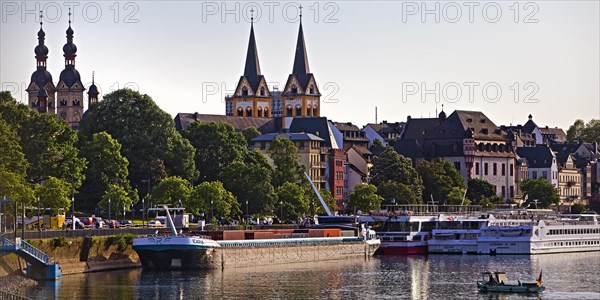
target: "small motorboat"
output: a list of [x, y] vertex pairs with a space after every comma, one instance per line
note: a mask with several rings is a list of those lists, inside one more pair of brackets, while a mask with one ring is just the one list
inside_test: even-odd
[[538, 279], [534, 282], [521, 282], [519, 281], [515, 284], [508, 283], [508, 281], [505, 272], [481, 272], [481, 280], [477, 282], [477, 286], [480, 292], [494, 292], [517, 293], [539, 293], [545, 290], [545, 288], [542, 284], [542, 272], [541, 270]]

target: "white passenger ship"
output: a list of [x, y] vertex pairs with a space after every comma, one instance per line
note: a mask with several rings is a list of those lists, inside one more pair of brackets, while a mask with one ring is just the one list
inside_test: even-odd
[[501, 219], [491, 220], [488, 224], [481, 227], [481, 232], [477, 240], [477, 254], [534, 254], [600, 251], [600, 229], [599, 216], [595, 214], [558, 214], [544, 218], [534, 216], [532, 219]]
[[489, 216], [477, 218], [459, 217], [441, 216], [436, 224], [436, 228], [432, 230], [432, 237], [428, 242], [428, 253], [454, 254], [477, 254], [478, 248], [478, 238], [481, 233], [481, 228], [489, 223], [489, 221], [495, 219], [491, 214]]

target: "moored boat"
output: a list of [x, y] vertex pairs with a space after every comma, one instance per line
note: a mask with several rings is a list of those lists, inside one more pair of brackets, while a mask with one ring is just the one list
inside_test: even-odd
[[540, 271], [540, 274], [536, 282], [522, 282], [518, 281], [515, 285], [508, 282], [505, 272], [481, 272], [481, 280], [477, 282], [478, 291], [485, 292], [517, 293], [539, 293], [545, 290], [545, 288], [542, 284], [542, 271]]

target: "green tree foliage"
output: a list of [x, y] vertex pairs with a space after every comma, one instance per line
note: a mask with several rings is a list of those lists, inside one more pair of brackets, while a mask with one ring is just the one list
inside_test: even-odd
[[586, 211], [587, 210], [586, 206], [580, 203], [574, 203], [570, 208], [570, 213], [575, 214], [579, 214]]
[[579, 119], [572, 124], [567, 131], [567, 140], [570, 142], [574, 141], [578, 139], [582, 139], [588, 143], [600, 142], [600, 119], [594, 119], [590, 120], [586, 125], [583, 120]]
[[274, 187], [282, 186], [285, 182], [289, 182], [297, 184], [301, 184], [304, 180], [304, 176], [303, 174], [305, 170], [304, 166], [298, 162], [298, 153], [296, 147], [292, 141], [288, 139], [276, 138], [271, 144], [270, 148], [266, 151], [271, 159], [272, 159], [274, 167], [273, 178], [272, 177]]
[[4, 120], [0, 118], [0, 170], [4, 170], [12, 172], [22, 177], [26, 175], [27, 166], [28, 166], [20, 144], [19, 143], [20, 139], [16, 131], [11, 127]]
[[25, 181], [23, 177], [17, 173], [4, 170], [0, 168], [0, 198], [7, 197], [20, 202], [25, 203], [31, 203], [35, 197], [33, 187]]
[[418, 173], [412, 166], [411, 160], [397, 153], [392, 147], [388, 146], [382, 154], [373, 159], [373, 166], [370, 171], [371, 175], [370, 183], [371, 183], [378, 187], [382, 182], [392, 181], [404, 184], [410, 188], [418, 199], [422, 198], [423, 185], [422, 180]]
[[482, 179], [474, 178], [470, 178], [467, 183], [468, 188], [466, 197], [471, 200], [473, 204], [477, 205], [481, 205], [485, 207], [490, 207], [495, 204], [499, 204], [505, 202], [501, 198], [497, 196], [493, 185], [487, 181]]
[[[309, 210], [307, 211], [311, 216], [318, 215], [326, 215], [326, 212], [318, 198], [313, 189], [307, 181], [305, 185], [305, 194], [309, 204]], [[336, 210], [336, 204], [331, 191], [326, 189], [320, 189], [319, 192], [328, 207], [332, 212]]]
[[105, 193], [110, 184], [115, 184], [120, 185], [133, 199], [131, 200], [137, 202], [137, 192], [133, 192], [129, 184], [128, 177], [128, 159], [121, 154], [121, 145], [106, 132], [94, 133], [91, 140], [85, 142], [81, 149], [80, 154], [89, 162], [88, 167], [85, 172], [86, 177], [80, 190], [80, 194], [77, 200], [82, 199], [86, 208], [93, 208]]
[[295, 220], [309, 212], [309, 203], [308, 198], [306, 194], [306, 189], [299, 185], [295, 183], [285, 182], [275, 190], [276, 192], [278, 201], [278, 205], [283, 205], [283, 218], [290, 220]]
[[416, 196], [409, 186], [393, 181], [390, 180], [380, 183], [377, 193], [384, 199], [384, 203], [389, 203], [393, 197], [396, 204], [416, 204], [421, 203], [420, 199], [416, 197]]
[[526, 196], [527, 194], [528, 200], [524, 205], [530, 205], [531, 208], [535, 208], [534, 200], [538, 200], [537, 208], [547, 208], [554, 204], [559, 204], [560, 200], [559, 196], [555, 187], [544, 178], [540, 176], [540, 178], [534, 180], [532, 179], [528, 179], [521, 182], [521, 189]]
[[84, 178], [83, 171], [87, 165], [84, 158], [79, 157], [79, 151], [76, 147], [77, 139], [76, 133], [68, 127], [67, 123], [49, 114], [42, 114], [30, 109], [25, 105], [9, 101], [0, 103], [0, 114], [2, 119], [17, 133], [22, 152], [28, 163], [26, 179], [29, 182], [40, 183], [51, 177], [63, 179], [74, 188], [79, 188]]
[[353, 210], [360, 210], [365, 213], [371, 210], [378, 209], [384, 199], [379, 195], [377, 193], [377, 187], [372, 184], [360, 184], [355, 186], [354, 190], [348, 197], [348, 207]]
[[232, 193], [226, 190], [221, 182], [217, 181], [212, 182], [203, 182], [194, 187], [188, 202], [185, 204], [186, 210], [195, 214], [199, 214], [201, 211], [207, 213], [213, 211], [215, 215], [224, 219], [228, 219], [242, 214], [240, 208], [240, 204]]
[[417, 171], [422, 179], [424, 188], [423, 193], [423, 200], [426, 202], [430, 200], [432, 195], [434, 200], [441, 204], [448, 204], [448, 196], [454, 187], [465, 188], [465, 183], [461, 176], [449, 160], [437, 159], [430, 162], [428, 161], [422, 161], [417, 167]]
[[108, 133], [122, 145], [121, 152], [129, 160], [129, 178], [134, 185], [138, 187], [147, 186], [141, 181], [150, 178], [161, 178], [162, 174], [147, 173], [151, 171], [160, 171], [160, 168], [149, 168], [148, 164], [155, 162], [159, 164], [164, 164], [164, 170], [170, 176], [179, 176], [188, 180], [195, 180], [198, 174], [193, 162], [194, 149], [188, 141], [182, 138], [175, 128], [174, 122], [169, 114], [160, 109], [150, 97], [128, 89], [121, 89], [104, 96], [104, 100], [89, 108], [87, 117], [81, 123], [80, 137], [84, 140], [92, 139], [93, 134], [104, 131]]
[[467, 198], [465, 197], [463, 203], [463, 198], [465, 194], [465, 188], [461, 187], [452, 187], [452, 188], [447, 196], [447, 204], [454, 205], [460, 205], [462, 204], [467, 205], [471, 204], [471, 201]]
[[248, 146], [251, 146], [251, 140], [261, 135], [261, 134], [255, 127], [251, 126], [244, 129], [241, 132], [244, 137], [246, 141]]
[[266, 159], [262, 158], [263, 162], [252, 163], [253, 160], [257, 161], [261, 160], [254, 150], [246, 161], [236, 161], [226, 166], [223, 171], [223, 184], [226, 189], [232, 192], [238, 200], [241, 207], [246, 207], [246, 201], [248, 201], [248, 210], [249, 214], [253, 214], [269, 212], [273, 209], [276, 198], [275, 192], [271, 182], [271, 174], [272, 170], [267, 162], [265, 167]]
[[71, 205], [71, 201], [70, 197], [72, 190], [71, 186], [66, 180], [50, 176], [36, 189], [36, 193], [40, 200], [40, 205], [46, 208], [50, 208], [53, 214], [57, 214], [63, 209], [64, 211], [68, 211]]
[[110, 204], [111, 215], [113, 211], [116, 218], [120, 212], [122, 215], [124, 207], [126, 212], [130, 211], [130, 208], [133, 203], [133, 200], [131, 196], [132, 193], [127, 191], [122, 185], [116, 184], [109, 184], [104, 194], [98, 204], [102, 208], [108, 212]]
[[152, 200], [154, 204], [166, 204], [171, 207], [178, 206], [180, 199], [182, 204], [188, 203], [192, 190], [192, 186], [187, 180], [177, 176], [168, 177], [159, 183], [152, 191]]
[[16, 103], [16, 100], [9, 91], [1, 91], [0, 94], [0, 103], [9, 102]]
[[225, 167], [235, 161], [242, 160], [245, 152], [247, 151], [247, 144], [242, 133], [235, 131], [232, 125], [221, 123], [210, 123], [196, 122], [189, 125], [187, 129], [183, 132], [183, 136], [190, 141], [195, 149], [195, 158], [196, 166], [200, 174], [199, 181], [214, 181], [221, 180], [221, 173]]

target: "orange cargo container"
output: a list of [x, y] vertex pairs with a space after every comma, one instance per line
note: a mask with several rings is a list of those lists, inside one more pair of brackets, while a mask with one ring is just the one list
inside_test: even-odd
[[227, 231], [223, 231], [223, 240], [243, 240], [245, 239], [245, 235], [244, 231], [240, 230], [229, 230]]
[[324, 229], [324, 237], [340, 237], [340, 229]]
[[309, 237], [324, 237], [324, 229], [309, 229]]
[[262, 239], [272, 239], [274, 238], [274, 234], [271, 232], [254, 232], [254, 238], [255, 240]]

